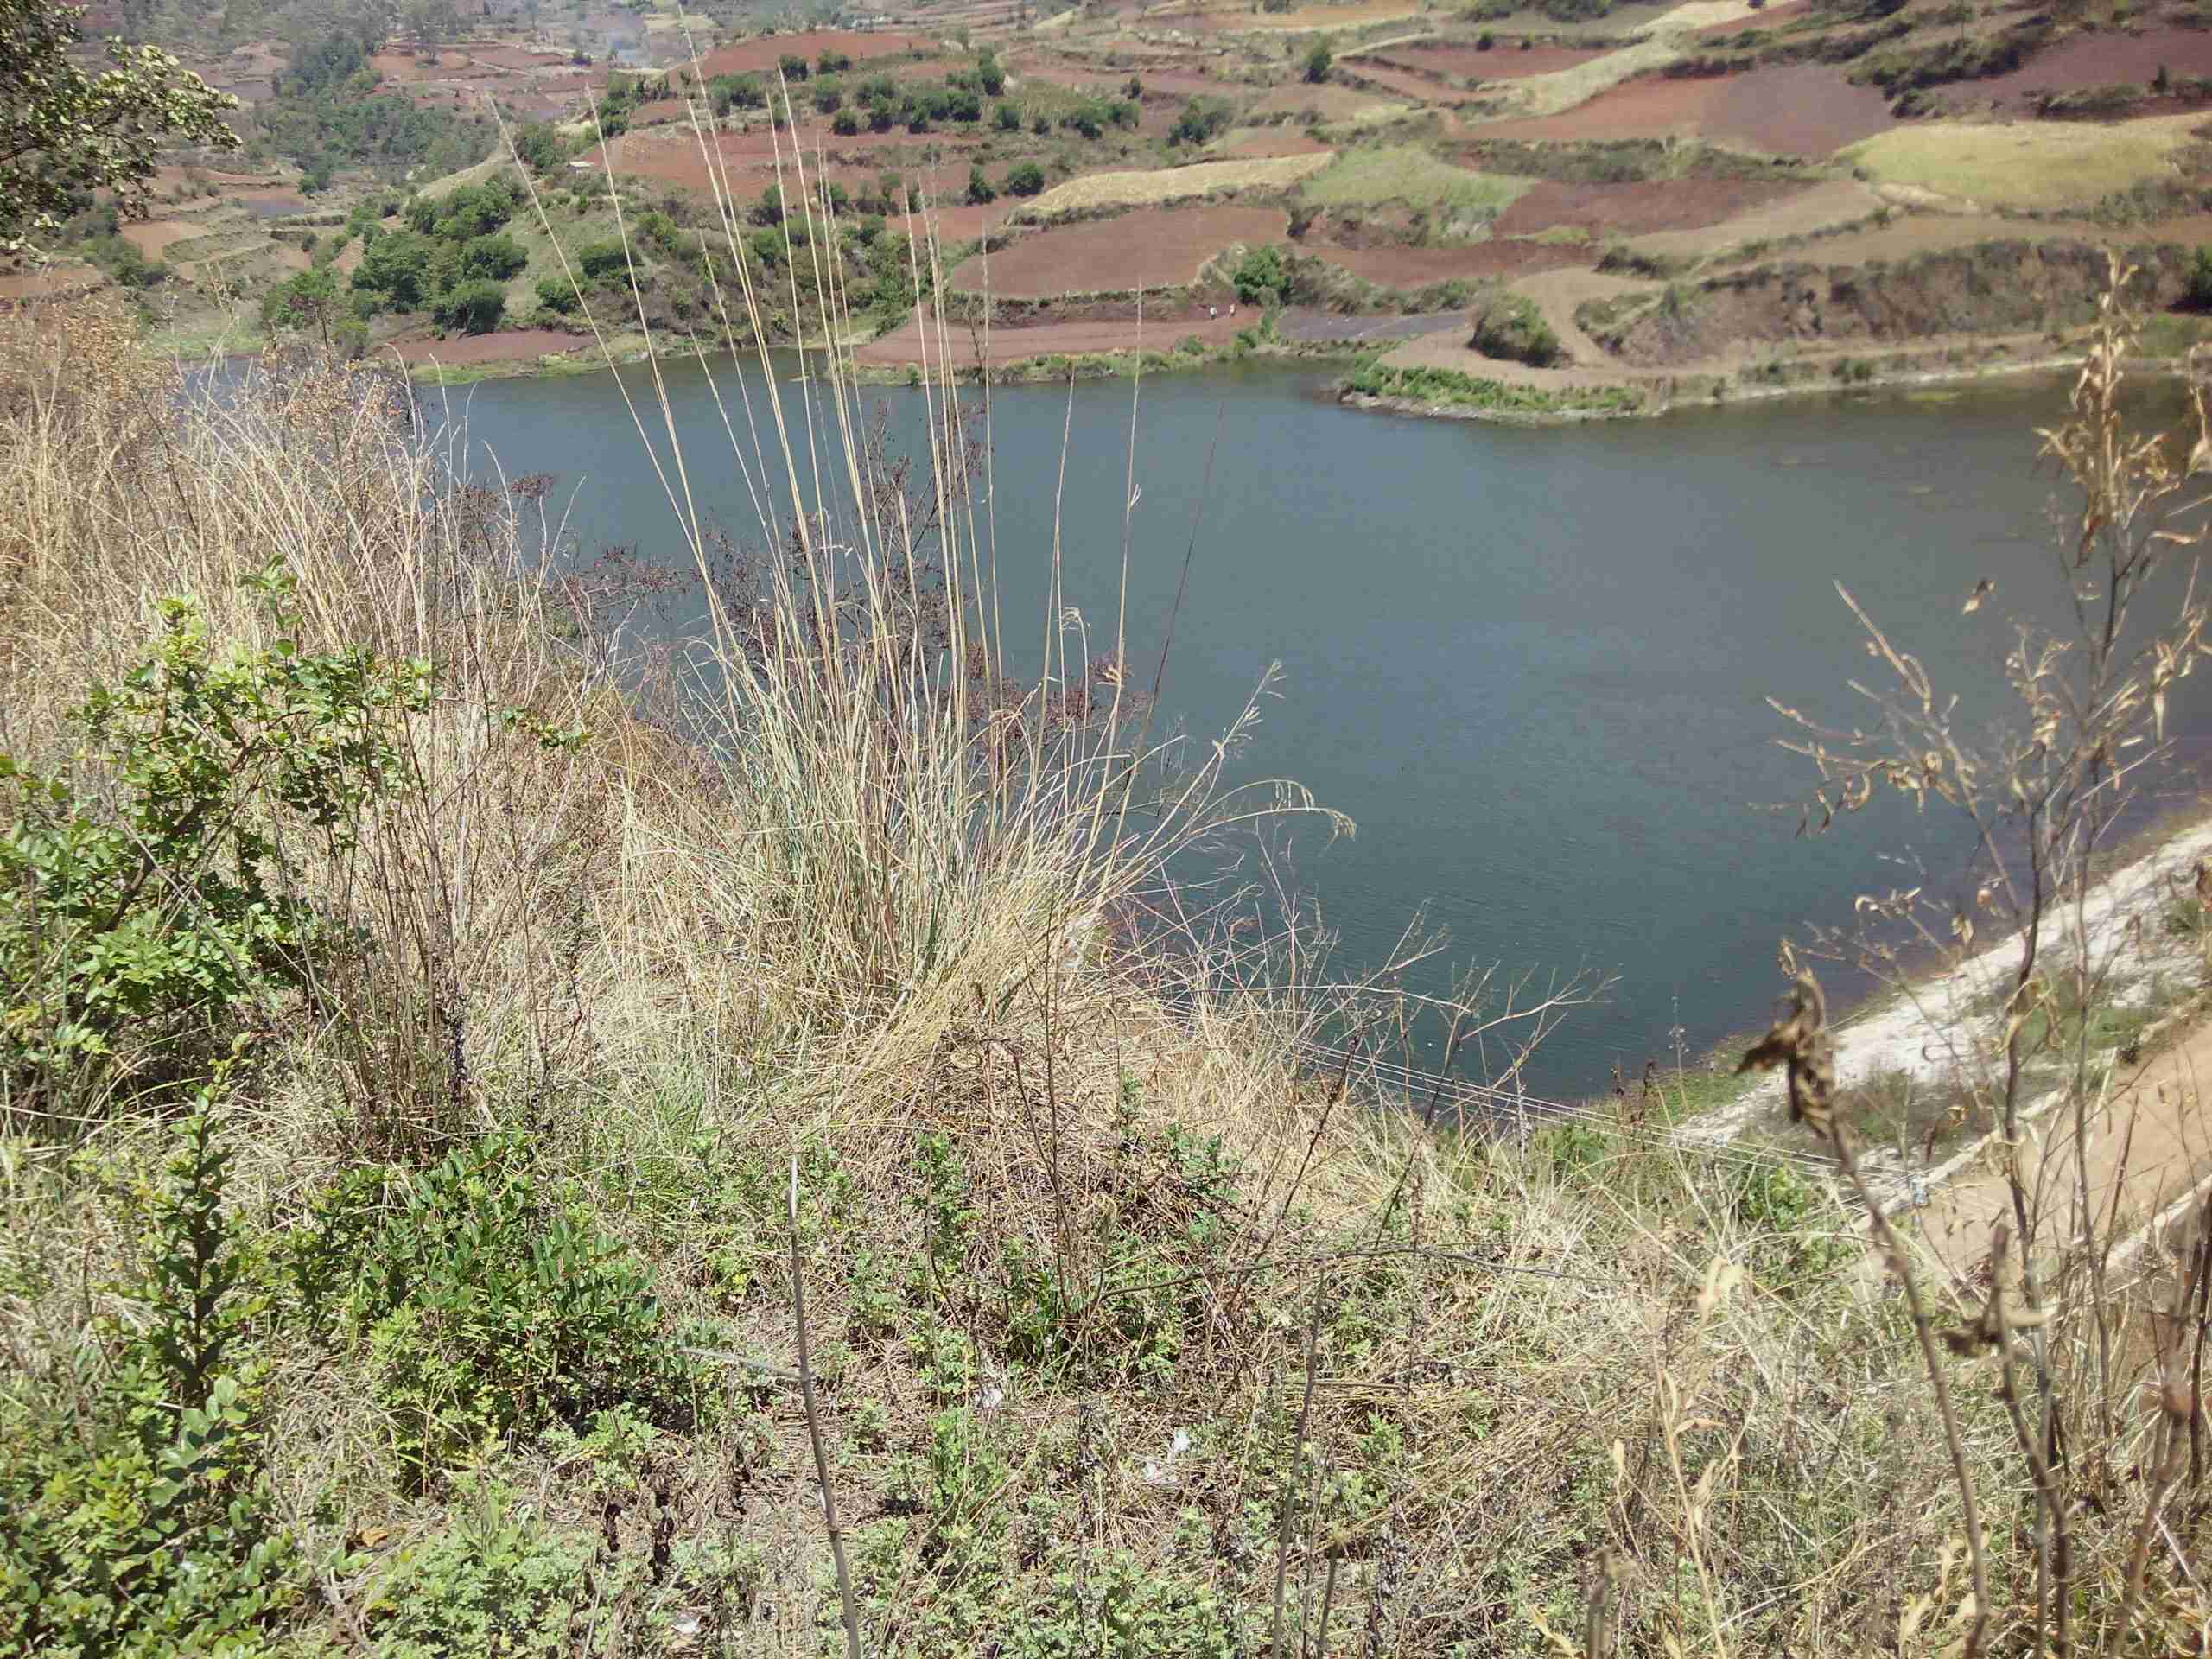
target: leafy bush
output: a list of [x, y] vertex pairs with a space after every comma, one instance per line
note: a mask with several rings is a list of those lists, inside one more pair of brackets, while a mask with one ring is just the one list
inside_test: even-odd
[[1323, 84], [1330, 79], [1333, 66], [1333, 49], [1326, 35], [1315, 41], [1306, 54], [1303, 62], [1304, 79], [1310, 84]]
[[1010, 168], [1004, 181], [1004, 188], [1007, 194], [1018, 197], [1031, 197], [1040, 194], [1046, 187], [1046, 179], [1043, 168], [1035, 162], [1023, 162]]
[[972, 205], [988, 204], [996, 199], [997, 192], [987, 178], [980, 163], [972, 163], [966, 189], [966, 200]]
[[461, 250], [461, 270], [463, 276], [503, 282], [520, 273], [527, 266], [528, 257], [522, 247], [507, 234], [479, 236], [468, 241]]
[[620, 275], [628, 268], [628, 253], [620, 240], [607, 239], [587, 245], [575, 252], [573, 263], [586, 278], [596, 281], [610, 275]]
[[[289, 639], [219, 656], [194, 605], [175, 598], [161, 602], [163, 635], [156, 649], [116, 688], [95, 687], [76, 716], [113, 785], [99, 791], [29, 772], [0, 753], [0, 781], [16, 806], [0, 844], [0, 980], [19, 988], [0, 1033], [0, 1064], [33, 1090], [58, 1084], [71, 1065], [118, 1058], [117, 1045], [161, 1054], [166, 1065], [184, 1070], [225, 1041], [235, 1006], [257, 992], [301, 985], [315, 957], [339, 936], [306, 901], [291, 895], [300, 838], [334, 852], [352, 846], [360, 810], [404, 782], [392, 715], [427, 706], [432, 679], [429, 663], [382, 664], [365, 647], [305, 654]], [[278, 626], [292, 624], [289, 582], [274, 569], [254, 579]]]
[[1268, 245], [1249, 251], [1234, 274], [1233, 280], [1240, 301], [1245, 303], [1268, 306], [1279, 303], [1288, 282], [1287, 267], [1281, 249]]
[[383, 1659], [475, 1659], [475, 1656], [555, 1656], [580, 1650], [569, 1627], [585, 1598], [589, 1545], [582, 1540], [563, 1540], [542, 1529], [505, 1488], [488, 1481], [464, 1484], [456, 1526], [397, 1553], [373, 1589], [367, 1619]]
[[73, 1387], [19, 1376], [0, 1396], [0, 1651], [120, 1659], [210, 1651], [249, 1656], [302, 1596], [295, 1550], [276, 1520], [264, 1467], [258, 1376], [235, 1344], [256, 1307], [246, 1285], [248, 1262], [222, 1200], [230, 1159], [213, 1114], [213, 1091], [176, 1133], [177, 1148], [150, 1209], [151, 1260], [138, 1290], [143, 1329], [115, 1320], [100, 1327], [93, 1351], [80, 1351]]
[[349, 281], [353, 292], [372, 295], [380, 308], [405, 312], [419, 308], [429, 296], [429, 272], [434, 247], [429, 237], [412, 229], [385, 234], [365, 246], [362, 258]]
[[1170, 147], [1188, 144], [1195, 146], [1205, 144], [1230, 125], [1234, 117], [1233, 106], [1224, 99], [1196, 96], [1188, 101], [1167, 135]]
[[1008, 133], [1019, 133], [1023, 126], [1020, 110], [1014, 104], [1001, 102], [994, 107], [994, 123], [1000, 131]]
[[2195, 309], [2212, 309], [2212, 246], [2200, 246], [2195, 253], [2185, 279], [2184, 302]]
[[1562, 359], [1564, 353], [1556, 334], [1533, 301], [1519, 296], [1497, 300], [1478, 313], [1469, 345], [1485, 356], [1541, 367], [1551, 366]]
[[836, 112], [831, 121], [831, 132], [841, 137], [851, 137], [858, 135], [862, 129], [863, 122], [859, 112], [850, 108], [842, 108]]
[[480, 279], [461, 282], [441, 294], [432, 308], [433, 321], [440, 327], [473, 334], [496, 330], [504, 315], [505, 291], [499, 283]]
[[538, 302], [548, 309], [563, 315], [575, 312], [580, 303], [581, 296], [574, 279], [566, 274], [559, 274], [540, 278], [535, 286]]
[[[335, 1327], [368, 1352], [379, 1397], [393, 1415], [400, 1458], [419, 1480], [495, 1440], [527, 1440], [557, 1422], [582, 1429], [596, 1412], [625, 1403], [658, 1425], [688, 1421], [702, 1378], [666, 1329], [646, 1266], [579, 1201], [556, 1203], [541, 1190], [521, 1132], [498, 1132], [419, 1174], [391, 1167], [359, 1173], [324, 1193], [296, 1249], [292, 1272], [310, 1319]], [[397, 1192], [400, 1209], [380, 1223], [363, 1220], [379, 1190]]]

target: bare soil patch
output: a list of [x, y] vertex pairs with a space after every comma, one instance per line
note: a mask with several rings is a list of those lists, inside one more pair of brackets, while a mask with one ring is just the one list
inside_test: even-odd
[[[939, 362], [949, 345], [951, 361], [959, 367], [982, 360], [995, 366], [1049, 355], [1073, 355], [1134, 351], [1167, 352], [1191, 334], [1211, 345], [1224, 344], [1251, 321], [1250, 316], [1207, 318], [1202, 308], [1186, 308], [1182, 313], [1148, 314], [1141, 325], [1135, 319], [1053, 323], [1019, 328], [993, 328], [986, 345], [981, 327], [955, 331], [950, 342], [939, 342], [933, 330], [926, 339], [926, 360]], [[864, 365], [896, 366], [924, 361], [925, 340], [918, 321], [910, 321], [901, 327], [858, 349], [855, 359]]]
[[2045, 48], [2019, 68], [2005, 75], [1944, 89], [1943, 101], [1948, 107], [1963, 109], [1994, 105], [2012, 111], [2025, 108], [2032, 93], [2072, 92], [2118, 84], [2139, 83], [2147, 89], [2163, 66], [2174, 76], [2212, 76], [2212, 31], [2168, 29], [2134, 35], [2101, 30], [2072, 35]]
[[[1633, 245], [1638, 252], [1675, 257], [1698, 257], [1757, 242], [1771, 243], [1783, 238], [1804, 236], [1866, 219], [1884, 206], [1883, 200], [1866, 186], [1852, 180], [1833, 180], [1804, 187], [1714, 226], [1653, 233], [1637, 238]], [[1827, 258], [1834, 244], [1824, 242], [1811, 245], [1798, 257], [1819, 261]]]
[[1473, 137], [1562, 143], [1696, 137], [1701, 132], [1708, 107], [1723, 84], [1718, 79], [1679, 79], [1652, 76], [1626, 82], [1563, 114], [1463, 123], [1461, 130]]
[[169, 246], [206, 233], [207, 226], [174, 219], [125, 223], [119, 232], [144, 258], [160, 258]]
[[1499, 236], [1529, 235], [1560, 226], [1584, 228], [1599, 237], [1698, 229], [1719, 224], [1745, 212], [1802, 193], [1808, 187], [1777, 181], [1706, 181], [1687, 180], [1613, 184], [1578, 184], [1544, 181], [1533, 187], [1501, 215], [1495, 226]]
[[1328, 152], [1331, 147], [1306, 130], [1289, 126], [1243, 129], [1217, 144], [1208, 154], [1224, 159], [1264, 159]]
[[1512, 79], [1574, 67], [1603, 55], [1613, 48], [1532, 47], [1526, 50], [1501, 47], [1485, 51], [1464, 44], [1414, 44], [1392, 48], [1376, 60], [1422, 73], [1459, 78], [1476, 82]]
[[443, 340], [423, 337], [391, 341], [389, 347], [410, 364], [434, 360], [448, 367], [533, 360], [543, 355], [569, 352], [590, 343], [577, 336], [551, 329], [525, 329], [484, 334], [453, 337]]
[[103, 285], [105, 279], [97, 269], [87, 265], [72, 265], [12, 271], [0, 270], [0, 303], [13, 303], [87, 291]]
[[518, 46], [472, 47], [469, 54], [476, 61], [503, 69], [522, 70], [561, 65], [568, 60], [562, 54], [532, 51]]
[[1451, 102], [1469, 96], [1432, 77], [1389, 65], [1360, 60], [1347, 66], [1344, 72], [1355, 76], [1363, 84], [1414, 102]]
[[1810, 64], [1770, 67], [1718, 81], [1707, 105], [1704, 137], [1713, 143], [1771, 154], [1813, 157], [1826, 156], [1846, 145], [1887, 130], [1898, 123], [1883, 93], [1877, 87], [1852, 85], [1835, 67]]
[[902, 56], [929, 48], [934, 43], [925, 36], [908, 34], [834, 30], [812, 30], [801, 33], [764, 36], [737, 42], [705, 55], [700, 61], [707, 77], [775, 69], [785, 54], [803, 55], [811, 66], [823, 50], [836, 48], [858, 62], [891, 56]]
[[[1039, 232], [990, 254], [987, 275], [990, 292], [1010, 298], [1040, 299], [1067, 293], [1115, 293], [1190, 284], [1205, 264], [1233, 243], [1277, 242], [1287, 236], [1287, 215], [1280, 208], [1223, 206], [1200, 210], [1153, 209]], [[963, 263], [950, 277], [950, 286], [957, 290], [982, 291], [986, 279], [985, 260], [979, 257]]]
[[1484, 242], [1457, 247], [1378, 246], [1357, 248], [1332, 245], [1308, 245], [1303, 251], [1346, 269], [1368, 282], [1395, 289], [1416, 289], [1454, 279], [1473, 280], [1512, 276], [1589, 262], [1588, 247], [1496, 238]]
[[1296, 116], [1311, 111], [1329, 120], [1350, 118], [1387, 104], [1390, 100], [1378, 94], [1338, 86], [1319, 86], [1300, 83], [1277, 87], [1254, 107], [1257, 114]]

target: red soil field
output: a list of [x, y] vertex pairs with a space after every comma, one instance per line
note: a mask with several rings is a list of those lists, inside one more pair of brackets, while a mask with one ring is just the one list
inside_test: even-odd
[[16, 271], [0, 271], [0, 306], [89, 291], [101, 286], [105, 279], [99, 270], [86, 266], [67, 266]]
[[2124, 83], [2149, 85], [2163, 65], [2175, 76], [2212, 76], [2212, 32], [2188, 29], [2164, 29], [2134, 36], [2102, 31], [2073, 35], [2044, 50], [2019, 69], [2004, 76], [1942, 88], [1944, 102], [1956, 108], [1993, 102], [2015, 107], [2025, 105], [2028, 94], [2037, 92], [2067, 92]]
[[1462, 247], [1415, 247], [1382, 246], [1357, 249], [1309, 244], [1304, 251], [1343, 267], [1370, 282], [1392, 288], [1413, 289], [1449, 280], [1487, 278], [1587, 264], [1592, 256], [1587, 245], [1548, 245], [1531, 241], [1497, 238]]
[[1764, 67], [1720, 81], [1707, 108], [1706, 136], [1714, 143], [1777, 155], [1819, 157], [1897, 125], [1884, 94], [1876, 86], [1852, 85], [1837, 67], [1809, 64]]
[[[918, 137], [899, 128], [889, 133], [840, 137], [830, 133], [825, 121], [802, 127], [797, 136], [810, 177], [823, 154], [879, 170], [903, 171], [901, 156], [907, 148], [962, 151], [982, 141], [979, 135], [942, 128]], [[619, 140], [615, 172], [621, 177], [646, 179], [677, 188], [704, 191], [713, 176], [696, 136], [686, 127], [667, 127]], [[727, 170], [735, 188], [740, 177], [757, 172], [772, 180], [779, 143], [786, 175], [792, 171], [792, 137], [772, 133], [765, 126], [749, 132], [716, 134], [715, 143], [721, 156], [716, 170]], [[603, 154], [596, 149], [583, 158], [603, 168]], [[964, 188], [965, 163], [960, 174]]]
[[1737, 22], [1709, 25], [1694, 32], [1695, 37], [1705, 41], [1722, 39], [1751, 30], [1764, 30], [1806, 15], [1813, 10], [1812, 0], [1789, 0], [1789, 3], [1778, 5], [1770, 4], [1753, 16]]
[[1468, 94], [1433, 78], [1385, 65], [1360, 60], [1344, 67], [1344, 72], [1357, 77], [1359, 81], [1389, 93], [1419, 102], [1457, 101]]
[[812, 30], [802, 33], [757, 37], [720, 48], [701, 60], [707, 77], [773, 69], [785, 54], [804, 56], [810, 67], [825, 48], [836, 48], [859, 62], [887, 56], [901, 56], [928, 48], [933, 43], [925, 36], [884, 32]]
[[[1188, 285], [1205, 264], [1231, 243], [1281, 242], [1287, 232], [1287, 216], [1281, 209], [1231, 206], [1189, 210], [1151, 209], [1038, 232], [994, 252], [988, 261], [988, 291], [1008, 298], [1040, 299], [1068, 293], [1120, 293], [1137, 289]], [[982, 291], [986, 275], [982, 260], [971, 257], [950, 275], [950, 287], [964, 291]]]
[[1319, 153], [1332, 147], [1301, 128], [1283, 125], [1243, 130], [1242, 133], [1224, 143], [1215, 154], [1223, 158], [1268, 158]]
[[1467, 137], [1557, 142], [1689, 137], [1761, 153], [1806, 156], [1821, 156], [1897, 124], [1878, 90], [1853, 86], [1833, 67], [1806, 65], [1767, 67], [1727, 78], [1674, 79], [1654, 76], [1630, 80], [1562, 115], [1465, 124], [1459, 129]]
[[1529, 235], [1554, 226], [1580, 226], [1599, 236], [1704, 228], [1807, 188], [1784, 181], [1667, 181], [1619, 184], [1577, 184], [1541, 181], [1516, 201], [1495, 223], [1498, 236]]
[[149, 259], [161, 257], [171, 245], [208, 233], [205, 226], [176, 219], [125, 223], [121, 226], [120, 235], [143, 256]]
[[1252, 315], [1207, 317], [1203, 305], [1147, 315], [1141, 327], [1135, 320], [1075, 321], [1015, 328], [992, 327], [986, 353], [982, 328], [947, 327], [948, 339], [939, 340], [934, 327], [925, 338], [917, 320], [858, 349], [855, 359], [863, 365], [898, 365], [924, 361], [936, 365], [948, 354], [955, 367], [968, 367], [981, 359], [995, 365], [1054, 354], [1069, 355], [1135, 350], [1165, 353], [1192, 334], [1211, 344], [1223, 344], [1252, 322]]
[[448, 366], [532, 360], [544, 354], [569, 352], [590, 344], [589, 340], [556, 330], [526, 329], [485, 334], [454, 337], [441, 340], [427, 337], [392, 341], [389, 347], [410, 364], [434, 359]]
[[1525, 51], [1514, 48], [1499, 48], [1485, 52], [1466, 45], [1426, 46], [1416, 44], [1395, 48], [1373, 60], [1418, 72], [1480, 81], [1516, 79], [1573, 67], [1615, 48], [1532, 48]]
[[525, 69], [557, 65], [568, 61], [564, 56], [556, 53], [536, 52], [516, 47], [478, 47], [470, 48], [470, 55], [480, 62], [505, 69]]

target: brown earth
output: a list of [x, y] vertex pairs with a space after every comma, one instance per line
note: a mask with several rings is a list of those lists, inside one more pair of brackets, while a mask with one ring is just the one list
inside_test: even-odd
[[[2083, 326], [2093, 318], [2108, 270], [2104, 250], [2089, 240], [2037, 237], [1924, 256], [1878, 272], [1795, 261], [1716, 276], [1686, 290], [1681, 305], [1646, 310], [1616, 342], [1615, 360], [1633, 367], [1673, 368], [1712, 359], [1750, 345], [1900, 346], [1941, 334], [2035, 331]], [[2152, 306], [2171, 305], [2181, 293], [2184, 261], [2171, 246], [2145, 261], [2137, 299]]]
[[[764, 126], [748, 132], [715, 134], [713, 143], [720, 159], [711, 166], [695, 133], [674, 129], [626, 137], [617, 143], [614, 169], [620, 176], [646, 179], [677, 188], [704, 191], [714, 176], [727, 171], [734, 187], [744, 194], [737, 175], [759, 171], [772, 179], [779, 149], [787, 175], [791, 168], [792, 136], [774, 134]], [[898, 152], [908, 145], [963, 149], [977, 143], [982, 135], [940, 130], [927, 135], [911, 135], [903, 130], [843, 137], [830, 133], [826, 123], [802, 127], [796, 136], [811, 176], [820, 153], [838, 160], [867, 157], [853, 164], [899, 170]], [[594, 150], [585, 159], [604, 168], [605, 153]]]
[[1501, 46], [1484, 52], [1472, 46], [1415, 43], [1391, 48], [1377, 56], [1377, 60], [1421, 73], [1459, 78], [1476, 82], [1518, 79], [1570, 68], [1605, 54], [1613, 48], [1532, 47], [1526, 50]]
[[[1040, 299], [1067, 293], [1114, 293], [1185, 285], [1194, 281], [1204, 265], [1232, 243], [1278, 242], [1287, 235], [1288, 216], [1281, 209], [1226, 205], [1198, 209], [1152, 209], [1042, 231], [990, 254], [988, 274], [990, 292], [1010, 298]], [[949, 278], [951, 289], [980, 292], [985, 279], [985, 263], [979, 256], [962, 264]]]
[[[981, 328], [956, 330], [948, 346], [954, 365], [966, 366], [980, 360], [995, 365], [1054, 354], [1071, 355], [1143, 350], [1165, 353], [1193, 334], [1210, 345], [1225, 344], [1242, 328], [1250, 326], [1251, 315], [1206, 317], [1204, 308], [1184, 308], [1180, 311], [1147, 315], [1141, 326], [1135, 319], [1058, 323], [990, 330], [986, 351]], [[892, 366], [939, 360], [948, 347], [931, 332], [925, 340], [919, 321], [911, 320], [901, 327], [858, 349], [855, 359], [865, 365]]]
[[1752, 18], [1709, 25], [1694, 31], [1695, 37], [1704, 41], [1717, 40], [1741, 34], [1748, 30], [1763, 31], [1808, 15], [1814, 9], [1813, 0], [1789, 0], [1789, 3], [1767, 6]]
[[1967, 109], [1993, 104], [2012, 111], [2025, 107], [2029, 94], [2038, 92], [2068, 92], [2124, 83], [2148, 86], [2163, 66], [2174, 76], [2212, 77], [2212, 32], [2195, 29], [2159, 29], [2136, 35], [2102, 31], [2074, 35], [2045, 48], [2017, 70], [2005, 75], [1943, 88], [1941, 94], [1947, 108]]
[[1363, 85], [1414, 102], [1453, 102], [1468, 96], [1433, 78], [1404, 69], [1362, 60], [1345, 67], [1345, 71]]
[[835, 30], [811, 30], [802, 33], [758, 37], [721, 48], [700, 60], [706, 77], [775, 69], [785, 54], [803, 55], [811, 66], [824, 49], [834, 48], [859, 62], [889, 56], [903, 56], [931, 48], [935, 42], [919, 35]]
[[171, 245], [208, 233], [207, 226], [178, 220], [153, 220], [124, 224], [119, 232], [141, 255], [149, 259], [160, 258]]
[[1852, 85], [1834, 67], [1813, 64], [1767, 67], [1720, 81], [1707, 109], [1705, 136], [1712, 143], [1777, 155], [1821, 158], [1848, 144], [1890, 130], [1898, 123], [1879, 88]]
[[526, 329], [439, 340], [425, 337], [393, 340], [386, 347], [410, 364], [435, 361], [447, 367], [534, 360], [543, 355], [569, 352], [590, 344], [587, 340], [556, 330]]
[[537, 52], [518, 47], [498, 46], [494, 47], [471, 47], [468, 54], [477, 61], [503, 69], [522, 70], [561, 65], [568, 60], [559, 53]]
[[[1871, 188], [1853, 180], [1833, 180], [1801, 188], [1717, 226], [1648, 233], [1637, 237], [1630, 245], [1637, 252], [1672, 258], [1692, 258], [1719, 253], [1755, 242], [1770, 243], [1788, 238], [1806, 237], [1868, 219], [1885, 205]], [[1813, 243], [1803, 257], [1816, 259], [1828, 257], [1834, 243]], [[1983, 235], [2010, 233], [2007, 227], [2000, 225]]]
[[1580, 226], [1599, 237], [1705, 228], [1805, 191], [1808, 187], [1782, 181], [1711, 181], [1683, 180], [1612, 184], [1580, 184], [1541, 181], [1522, 196], [1495, 222], [1500, 236], [1531, 235], [1554, 226]]
[[1300, 127], [1281, 126], [1244, 129], [1221, 142], [1207, 153], [1217, 159], [1261, 159], [1325, 152], [1332, 147]]
[[[2202, 1022], [2140, 1067], [2119, 1072], [2109, 1103], [2090, 1116], [2086, 1144], [2067, 1111], [2044, 1119], [2029, 1139], [2025, 1174], [2040, 1203], [2063, 1216], [2074, 1212], [2084, 1179], [2100, 1220], [2100, 1233], [2120, 1239], [2190, 1191], [2212, 1155], [2212, 1126], [2202, 1112], [2206, 1085], [2212, 1081], [2212, 1022]], [[1936, 1187], [1925, 1207], [1900, 1217], [1959, 1279], [1984, 1282], [1993, 1228], [2013, 1215], [2009, 1187], [2000, 1171], [1986, 1166]]]
[[106, 280], [99, 270], [90, 266], [72, 265], [12, 271], [0, 270], [0, 303], [9, 304], [86, 291], [102, 285]]
[[1769, 67], [1736, 76], [1689, 79], [1651, 76], [1629, 80], [1566, 114], [1491, 121], [1464, 120], [1460, 130], [1470, 137], [1548, 142], [1589, 142], [1599, 139], [1701, 138], [1718, 144], [1763, 154], [1819, 156], [1897, 124], [1879, 90], [1852, 86], [1838, 69], [1816, 64]]
[[1303, 251], [1341, 266], [1367, 281], [1391, 288], [1413, 289], [1455, 279], [1471, 280], [1523, 274], [1561, 266], [1587, 264], [1592, 254], [1586, 246], [1497, 238], [1462, 247], [1418, 247], [1389, 246], [1355, 248], [1324, 244], [1307, 244]]
[[1298, 115], [1312, 110], [1329, 120], [1350, 118], [1390, 100], [1381, 95], [1338, 86], [1313, 86], [1302, 82], [1277, 88], [1254, 106], [1255, 115]]

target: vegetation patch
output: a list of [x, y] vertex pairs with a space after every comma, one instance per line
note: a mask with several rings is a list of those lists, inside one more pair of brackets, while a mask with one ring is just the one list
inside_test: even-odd
[[2167, 176], [2176, 154], [2188, 145], [2202, 118], [2183, 114], [2110, 124], [2031, 123], [1986, 125], [1948, 122], [1909, 125], [1849, 147], [1841, 155], [1880, 182], [1904, 184], [1993, 207], [2055, 208], [2088, 203]]
[[1343, 391], [1348, 395], [1527, 417], [1615, 416], [1637, 413], [1645, 405], [1645, 394], [1638, 388], [1626, 386], [1545, 389], [1495, 380], [1440, 368], [1391, 365], [1377, 363], [1360, 370], [1344, 381]]
[[1533, 181], [1468, 171], [1442, 160], [1426, 149], [1408, 144], [1362, 145], [1340, 152], [1331, 164], [1300, 183], [1300, 198], [1308, 204], [1325, 208], [1370, 207], [1395, 203], [1426, 212], [1450, 224], [1469, 226], [1497, 218], [1529, 188]]
[[1100, 173], [1071, 181], [1039, 194], [1021, 213], [1024, 218], [1043, 220], [1118, 208], [1147, 207], [1198, 197], [1283, 190], [1325, 168], [1332, 159], [1330, 151], [1315, 155], [1205, 162], [1164, 169]]

